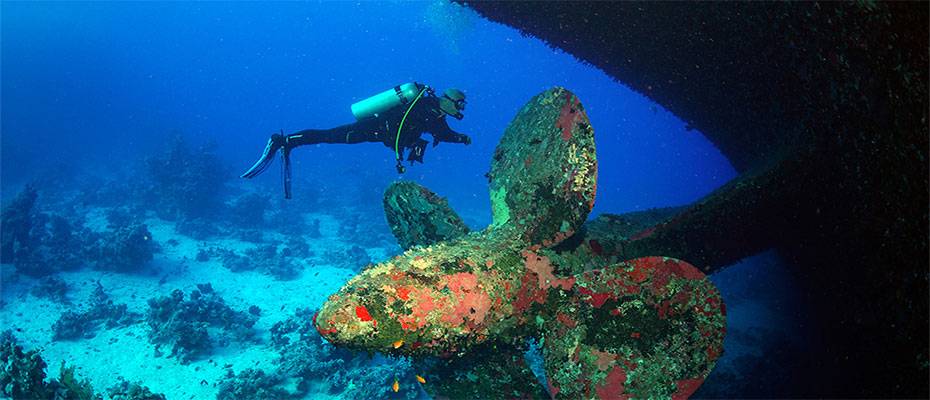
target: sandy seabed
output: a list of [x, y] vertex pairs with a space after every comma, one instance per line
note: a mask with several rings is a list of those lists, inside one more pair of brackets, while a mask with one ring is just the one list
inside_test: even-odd
[[[306, 240], [314, 256], [299, 261], [304, 267], [302, 273], [294, 280], [279, 280], [256, 271], [231, 272], [215, 258], [204, 262], [194, 261], [199, 248], [218, 247], [241, 252], [255, 244], [229, 239], [198, 241], [177, 233], [173, 223], [153, 218], [144, 220], [161, 249], [143, 270], [151, 273], [118, 273], [87, 268], [58, 274], [69, 286], [68, 299], [73, 303], [67, 306], [29, 293], [38, 280], [26, 277], [13, 278], [12, 265], [3, 264], [0, 296], [5, 304], [0, 310], [0, 321], [5, 329], [11, 329], [25, 349], [39, 349], [48, 365], [48, 376], [57, 376], [62, 362], [75, 367], [78, 376], [89, 380], [97, 393], [101, 393], [118, 382], [120, 376], [130, 381], [139, 381], [156, 393], [163, 393], [170, 399], [196, 399], [215, 398], [218, 390], [216, 385], [227, 372], [227, 364], [236, 373], [248, 368], [272, 370], [278, 353], [268, 347], [271, 325], [292, 316], [295, 310], [306, 307], [317, 308], [355, 274], [351, 269], [324, 263], [322, 256], [332, 249], [345, 248], [351, 244], [340, 241], [338, 219], [326, 214], [308, 214], [303, 217], [319, 219], [321, 237]], [[197, 284], [210, 283], [231, 308], [244, 311], [254, 304], [261, 308], [261, 317], [254, 326], [257, 343], [232, 342], [226, 347], [218, 347], [207, 357], [183, 365], [175, 358], [156, 356], [155, 346], [148, 341], [146, 324], [142, 322], [123, 328], [97, 329], [95, 337], [70, 341], [53, 341], [52, 326], [66, 309], [84, 310], [98, 280], [115, 304], [127, 303], [129, 311], [145, 315], [148, 299], [168, 295], [177, 288], [188, 294]], [[106, 223], [100, 212], [89, 212], [87, 226], [102, 230]], [[368, 248], [369, 257], [375, 261], [386, 259], [394, 249]], [[267, 243], [284, 243], [285, 236], [269, 230], [263, 233]], [[323, 384], [307, 397], [317, 398], [333, 397]]]

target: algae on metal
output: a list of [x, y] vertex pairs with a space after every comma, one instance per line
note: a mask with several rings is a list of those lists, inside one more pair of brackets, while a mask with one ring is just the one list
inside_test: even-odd
[[425, 246], [442, 241], [459, 237], [470, 231], [459, 216], [448, 205], [447, 200], [437, 195], [428, 189], [413, 182], [405, 181], [392, 183], [385, 192], [383, 203], [388, 223], [402, 249], [406, 250], [414, 246]]
[[[395, 231], [399, 240], [416, 246], [388, 261], [368, 267], [327, 300], [314, 320], [318, 331], [333, 344], [359, 350], [414, 357], [433, 367], [425, 373], [428, 379], [425, 389], [434, 396], [495, 398], [538, 397], [545, 393], [561, 398], [690, 395], [709, 373], [722, 350], [725, 322], [723, 304], [715, 288], [698, 269], [682, 261], [661, 257], [648, 257], [618, 263], [595, 257], [586, 273], [573, 264], [583, 259], [581, 254], [560, 258], [569, 262], [560, 266], [557, 257], [546, 256], [581, 228], [594, 204], [597, 165], [592, 128], [578, 98], [563, 88], [554, 88], [534, 97], [519, 112], [505, 132], [495, 152], [490, 173], [494, 223], [480, 232], [447, 236]], [[530, 337], [542, 338], [548, 389], [536, 384], [517, 355]], [[424, 220], [424, 215], [402, 209], [393, 189], [386, 194], [386, 209], [399, 227], [410, 227]], [[432, 209], [431, 193], [408, 184], [405, 204], [423, 204]], [[455, 213], [440, 207], [426, 214], [447, 217]]]

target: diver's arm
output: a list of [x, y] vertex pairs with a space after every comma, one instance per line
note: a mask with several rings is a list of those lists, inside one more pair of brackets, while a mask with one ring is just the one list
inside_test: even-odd
[[471, 143], [471, 140], [469, 136], [456, 132], [450, 128], [444, 119], [440, 119], [434, 124], [435, 126], [429, 131], [434, 138], [433, 143], [434, 148], [439, 142], [458, 143], [463, 143], [467, 145]]

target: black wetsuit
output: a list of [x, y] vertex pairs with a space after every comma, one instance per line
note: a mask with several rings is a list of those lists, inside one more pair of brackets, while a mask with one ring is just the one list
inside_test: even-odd
[[285, 152], [303, 145], [323, 143], [334, 144], [351, 144], [367, 142], [380, 142], [391, 149], [396, 150], [402, 159], [404, 150], [410, 150], [405, 160], [422, 162], [426, 147], [429, 142], [421, 138], [422, 133], [431, 133], [434, 146], [441, 142], [458, 143], [470, 143], [469, 136], [451, 130], [445, 119], [446, 115], [440, 110], [438, 97], [426, 96], [419, 99], [406, 117], [399, 141], [397, 141], [398, 127], [408, 107], [398, 107], [376, 116], [345, 125], [323, 130], [311, 129], [303, 130], [286, 136]]

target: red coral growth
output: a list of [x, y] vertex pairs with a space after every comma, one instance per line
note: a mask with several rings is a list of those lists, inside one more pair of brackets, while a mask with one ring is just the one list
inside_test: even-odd
[[677, 387], [677, 391], [672, 395], [672, 400], [684, 400], [688, 398], [700, 387], [704, 380], [705, 379], [699, 378], [692, 379], [688, 379], [680, 380], [676, 382]]
[[570, 290], [575, 282], [574, 277], [559, 279], [554, 276], [552, 266], [549, 259], [545, 256], [541, 256], [529, 251], [524, 251], [523, 255], [525, 259], [525, 265], [526, 269], [535, 273], [538, 279], [537, 286], [542, 289], [546, 289], [558, 287], [564, 290]]
[[600, 371], [604, 371], [608, 370], [612, 366], [613, 366], [618, 356], [608, 352], [602, 352], [598, 350], [592, 350], [590, 353], [596, 357], [595, 363]]
[[664, 264], [669, 268], [677, 275], [686, 279], [695, 280], [700, 280], [705, 278], [705, 275], [699, 270], [693, 266], [689, 264], [682, 261], [677, 261], [667, 260]]
[[560, 114], [556, 122], [556, 127], [562, 130], [562, 137], [564, 141], [569, 141], [572, 136], [572, 131], [579, 115], [578, 110], [577, 109], [580, 101], [569, 92], [565, 92], [566, 100], [561, 109]]
[[412, 331], [416, 329], [410, 321], [413, 318], [409, 317], [402, 317], [398, 319], [398, 321], [401, 325], [401, 329], [407, 331]]
[[403, 300], [405, 301], [409, 300], [409, 296], [411, 289], [405, 286], [401, 286], [396, 288], [396, 292], [398, 297]]
[[[314, 326], [317, 330], [320, 335], [325, 337], [327, 335], [331, 334], [336, 333], [336, 329], [334, 327], [329, 329], [322, 329], [317, 323], [317, 317], [318, 313], [319, 312], [315, 313], [312, 319], [312, 322]], [[330, 326], [334, 325], [334, 321], [329, 321]]]
[[713, 361], [714, 361], [718, 358], [720, 354], [718, 349], [712, 346], [711, 346], [706, 349], [706, 353], [708, 360]]
[[564, 325], [569, 328], [573, 328], [577, 326], [577, 321], [576, 321], [566, 314], [562, 313], [558, 313], [555, 318]]
[[445, 280], [445, 285], [454, 293], [459, 293], [465, 291], [471, 291], [475, 289], [477, 285], [477, 276], [471, 273], [461, 272], [447, 276]]
[[546, 383], [548, 387], [550, 396], [554, 399], [558, 394], [560, 391], [559, 387], [554, 385], [551, 378], [549, 378]]
[[451, 313], [443, 316], [442, 321], [456, 325], [461, 324], [463, 321], [467, 323], [468, 327], [474, 330], [480, 327], [491, 307], [491, 301], [489, 296], [481, 291], [465, 293], [459, 297]]
[[632, 271], [628, 273], [630, 277], [634, 282], [639, 283], [645, 281], [649, 277], [649, 273], [652, 268], [652, 266], [646, 258], [641, 258], [630, 261], [633, 266]]
[[513, 303], [513, 309], [515, 314], [520, 315], [525, 311], [529, 309], [534, 301], [541, 304], [545, 303], [545, 291], [539, 289], [536, 285], [538, 280], [533, 272], [527, 271], [521, 279], [521, 284], [518, 290]]
[[373, 319], [372, 318], [367, 309], [363, 306], [357, 306], [355, 310], [357, 317], [362, 321], [370, 321]]
[[489, 296], [478, 288], [478, 278], [474, 273], [461, 272], [447, 276], [439, 286], [447, 286], [453, 295], [454, 306], [451, 312], [442, 317], [442, 321], [448, 323], [455, 325], [460, 325], [463, 321], [468, 322], [471, 328], [476, 329], [484, 320], [492, 304]]
[[602, 255], [603, 253], [603, 248], [600, 243], [596, 240], [595, 239], [591, 239], [588, 243], [593, 253], [597, 255]]
[[662, 303], [656, 306], [656, 308], [658, 311], [658, 317], [663, 320], [667, 318], [668, 314], [669, 306], [669, 302], [667, 301], [663, 301]]
[[585, 287], [580, 287], [578, 290], [581, 294], [589, 296], [588, 303], [596, 308], [600, 308], [611, 297], [611, 293], [596, 293], [589, 289]]
[[531, 155], [528, 155], [524, 161], [524, 167], [527, 168], [532, 164], [533, 159]]
[[619, 366], [615, 366], [608, 374], [603, 385], [597, 386], [595, 389], [598, 397], [602, 399], [620, 399], [625, 400], [630, 398], [630, 396], [625, 394], [626, 372]]
[[623, 359], [622, 361], [625, 366], [626, 366], [627, 370], [631, 371], [635, 370], [638, 366], [639, 364], [631, 360], [627, 359]]
[[[587, 205], [589, 210], [592, 210], [595, 202], [597, 190], [597, 179], [593, 179], [592, 184], [589, 202]], [[589, 168], [589, 175], [595, 177], [597, 176], [598, 164], [597, 160], [594, 161]]]
[[633, 241], [642, 239], [646, 238], [650, 236], [655, 232], [656, 228], [655, 225], [654, 227], [650, 227], [634, 235], [629, 239]]

